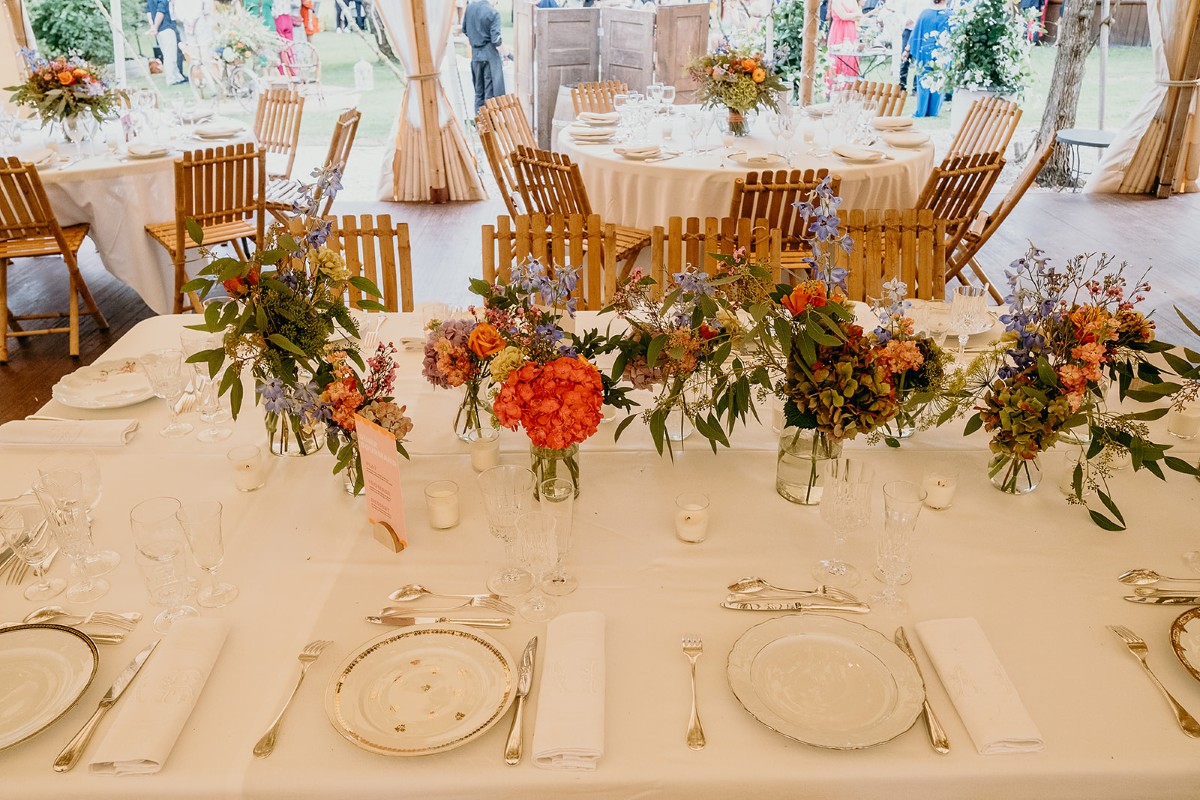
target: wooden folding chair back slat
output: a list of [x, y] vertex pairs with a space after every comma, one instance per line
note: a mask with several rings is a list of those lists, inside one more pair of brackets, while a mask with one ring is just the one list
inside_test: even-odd
[[975, 280], [987, 288], [990, 295], [998, 303], [1002, 301], [1002, 294], [992, 283], [977, 261], [976, 256], [982, 247], [992, 236], [1013, 210], [1051, 157], [1057, 140], [1051, 136], [1036, 154], [1031, 154], [1027, 163], [1020, 176], [1000, 202], [990, 213], [985, 210], [980, 210], [966, 230], [949, 260], [947, 271], [947, 280], [954, 279], [965, 285], [972, 285]]
[[510, 156], [519, 145], [536, 149], [536, 141], [531, 127], [518, 98], [514, 93], [488, 99], [476, 118], [477, 129], [488, 162], [510, 215], [515, 217], [520, 211], [520, 197], [513, 166]]
[[744, 248], [750, 260], [770, 269], [773, 284], [780, 281], [781, 259], [781, 231], [777, 228], [770, 228], [764, 220], [753, 221], [747, 218], [690, 218], [670, 217], [667, 226], [655, 226], [651, 232], [651, 266], [649, 276], [655, 280], [655, 295], [660, 297], [671, 276], [692, 267], [711, 275], [716, 274], [720, 264], [713, 254], [732, 255], [738, 248]]
[[869, 100], [876, 103], [875, 116], [898, 116], [902, 115], [908, 92], [897, 84], [891, 83], [857, 80], [852, 85], [850, 90], [859, 95], [865, 100]]
[[935, 219], [946, 224], [948, 253], [955, 250], [978, 213], [999, 176], [1005, 162], [999, 152], [979, 154], [950, 156], [932, 170], [915, 207], [932, 211]]
[[[342, 113], [335, 124], [328, 151], [322, 167], [326, 172], [337, 167], [344, 174], [362, 114], [353, 107]], [[268, 178], [266, 192], [266, 207], [280, 222], [284, 222], [298, 200], [305, 191], [308, 184], [298, 179]], [[318, 186], [313, 192], [313, 200], [317, 202], [320, 216], [328, 216], [334, 201], [333, 195], [326, 195]]]
[[615, 226], [603, 224], [598, 215], [548, 215], [537, 213], [530, 215], [519, 215], [513, 218], [499, 217], [495, 226], [487, 225], [482, 228], [483, 278], [490, 283], [510, 281], [513, 267], [535, 259], [558, 270], [572, 268], [581, 270], [573, 295], [580, 310], [596, 310], [605, 306], [611, 299], [615, 290], [617, 271]]
[[297, 150], [305, 97], [292, 88], [269, 88], [260, 95], [256, 112], [254, 131], [258, 145], [268, 153], [279, 154], [286, 158], [286, 167], [271, 174], [275, 177], [290, 178]]
[[[365, 277], [373, 282], [382, 292], [382, 297], [377, 299], [391, 312], [411, 312], [414, 308], [410, 241], [408, 225], [404, 223], [393, 223], [390, 215], [383, 214], [377, 217], [346, 215], [330, 218], [332, 226], [326, 245], [342, 254], [351, 275]], [[352, 305], [364, 297], [362, 292], [352, 286], [348, 289], [347, 298]]]
[[[84, 300], [84, 313], [94, 317], [100, 329], [108, 329], [108, 324], [96, 304], [78, 268], [76, 254], [89, 228], [86, 224], [64, 228], [60, 226], [46, 195], [44, 187], [34, 165], [20, 162], [15, 156], [0, 160], [0, 364], [8, 361], [7, 338], [67, 332], [69, 336], [69, 352], [71, 356], [79, 356], [79, 299]], [[14, 258], [59, 255], [67, 266], [69, 281], [69, 307], [67, 312], [13, 314], [8, 308], [8, 266]], [[20, 323], [27, 320], [57, 319], [68, 316], [68, 326], [26, 330]]]
[[[744, 178], [735, 178], [729, 216], [754, 220], [765, 220], [767, 227], [780, 229], [782, 237], [783, 251], [807, 251], [809, 235], [804, 228], [804, 217], [794, 207], [794, 203], [809, 200], [811, 193], [830, 174], [827, 169], [811, 170], [785, 170], [747, 173]], [[831, 177], [831, 187], [835, 196], [840, 190], [840, 175]]]
[[577, 115], [582, 112], [607, 113], [615, 110], [613, 99], [616, 94], [627, 92], [628, 88], [625, 83], [617, 80], [607, 80], [607, 81], [579, 83], [570, 90], [575, 113]]
[[866, 302], [884, 297], [883, 284], [898, 278], [906, 284], [908, 298], [927, 300], [941, 300], [945, 297], [946, 245], [945, 224], [935, 219], [933, 212], [928, 210], [877, 210], [851, 209], [845, 213], [841, 230], [852, 239], [854, 246], [848, 254], [841, 248], [834, 248], [837, 265], [848, 270], [847, 286], [849, 299]]
[[1016, 103], [990, 96], [974, 101], [964, 121], [947, 152], [947, 156], [999, 152], [1002, 156], [1010, 143], [1023, 112]]
[[532, 213], [566, 216], [572, 214], [592, 215], [592, 211], [585, 187], [578, 167], [564, 154], [518, 145], [511, 157], [519, 191], [525, 208]]

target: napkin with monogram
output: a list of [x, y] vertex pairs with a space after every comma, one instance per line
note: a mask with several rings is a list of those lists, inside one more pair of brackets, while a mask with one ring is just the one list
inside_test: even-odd
[[95, 447], [122, 446], [128, 443], [138, 429], [138, 421], [130, 419], [90, 420], [48, 420], [27, 419], [10, 421], [0, 426], [0, 445], [52, 445], [64, 447]]
[[547, 624], [546, 647], [539, 684], [536, 719], [532, 747], [534, 765], [545, 769], [574, 771], [595, 769], [604, 747], [605, 651], [605, 616], [599, 612], [575, 612], [561, 615]]
[[979, 752], [983, 755], [1040, 751], [1044, 746], [1043, 739], [978, 622], [973, 618], [927, 620], [916, 625], [917, 632], [945, 688]]
[[197, 701], [222, 648], [228, 629], [227, 622], [213, 618], [187, 617], [177, 620], [113, 710], [112, 724], [97, 747], [90, 763], [90, 771], [97, 774], [116, 775], [154, 774], [162, 768]]

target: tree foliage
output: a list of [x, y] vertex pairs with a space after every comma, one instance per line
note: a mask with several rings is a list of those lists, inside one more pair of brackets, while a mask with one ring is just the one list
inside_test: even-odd
[[[96, 0], [40, 0], [30, 8], [30, 23], [40, 52], [47, 57], [69, 54], [77, 54], [96, 65], [113, 63], [113, 44], [109, 23], [97, 7]], [[128, 37], [144, 22], [144, 5], [136, 0], [121, 0], [123, 27]], [[109, 0], [100, 0], [107, 9]]]

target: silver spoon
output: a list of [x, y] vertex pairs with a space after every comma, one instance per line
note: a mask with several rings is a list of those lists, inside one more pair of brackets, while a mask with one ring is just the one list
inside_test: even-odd
[[1195, 582], [1200, 581], [1200, 577], [1196, 578], [1179, 578], [1163, 576], [1153, 570], [1147, 569], [1131, 569], [1118, 576], [1118, 580], [1125, 584], [1138, 586], [1154, 584], [1161, 581], [1180, 582]]
[[727, 587], [733, 593], [751, 595], [770, 590], [778, 593], [808, 596], [822, 596], [839, 597], [856, 603], [858, 599], [849, 593], [832, 586], [820, 585], [814, 590], [790, 589], [773, 585], [758, 577], [746, 577], [732, 583]]
[[478, 597], [485, 597], [495, 600], [500, 600], [499, 595], [491, 594], [444, 594], [433, 592], [418, 584], [408, 584], [394, 591], [388, 595], [388, 599], [394, 602], [406, 602], [430, 596], [449, 598], [470, 599]]

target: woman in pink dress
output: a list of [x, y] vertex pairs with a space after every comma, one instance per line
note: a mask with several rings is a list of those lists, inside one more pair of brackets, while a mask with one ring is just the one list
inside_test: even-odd
[[[830, 0], [829, 7], [831, 22], [828, 40], [830, 50], [852, 49], [857, 42], [857, 22], [863, 16], [858, 0]], [[856, 80], [859, 76], [858, 56], [833, 55], [833, 81], [842, 74]]]

